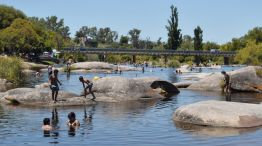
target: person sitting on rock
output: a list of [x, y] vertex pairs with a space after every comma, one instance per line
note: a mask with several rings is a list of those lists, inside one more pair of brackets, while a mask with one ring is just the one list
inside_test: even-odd
[[61, 86], [62, 85], [58, 78], [58, 71], [59, 70], [55, 69], [53, 74], [49, 77], [49, 84], [50, 88], [52, 91], [52, 99], [55, 104], [57, 102], [57, 98], [59, 89], [58, 82]]
[[225, 87], [226, 89], [226, 93], [229, 93], [230, 87], [230, 76], [224, 71], [222, 71], [221, 74], [224, 75], [224, 80], [225, 82], [223, 86], [222, 87], [222, 92], [225, 92]]
[[93, 97], [92, 100], [94, 100], [96, 98], [92, 90], [93, 83], [89, 80], [85, 78], [82, 77], [84, 76], [80, 76], [79, 79], [80, 82], [82, 82], [84, 90], [84, 95], [86, 99], [86, 95], [88, 94], [87, 91], [87, 89], [89, 89], [89, 93], [90, 93], [91, 93]]
[[73, 127], [76, 128], [80, 126], [80, 123], [77, 119], [76, 121], [76, 116], [74, 112], [70, 112], [68, 115], [68, 119], [67, 124], [69, 127]]
[[50, 119], [48, 118], [44, 118], [43, 121], [42, 130], [46, 131], [50, 131], [54, 129], [53, 128], [50, 124]]

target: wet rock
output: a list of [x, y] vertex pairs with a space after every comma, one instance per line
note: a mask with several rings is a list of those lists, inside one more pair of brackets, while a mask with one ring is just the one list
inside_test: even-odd
[[187, 123], [192, 124], [209, 126], [228, 127], [236, 127], [240, 128], [245, 127], [252, 127], [261, 126], [262, 124], [262, 113], [260, 112], [262, 109], [262, 105], [260, 104], [237, 103], [237, 102], [215, 101], [204, 101], [196, 103], [195, 103], [178, 108], [173, 115], [173, 120], [179, 122]]
[[[229, 76], [230, 74], [231, 82], [231, 88], [236, 91], [256, 92], [262, 92], [262, 67], [254, 66], [250, 66], [234, 71], [228, 72]], [[223, 83], [223, 79], [224, 81], [223, 75], [219, 73], [216, 73], [209, 75], [199, 81], [196, 82], [192, 84], [187, 88], [190, 89], [197, 90], [216, 91], [221, 91], [221, 86]]]
[[78, 95], [70, 93], [63, 91], [59, 91], [58, 98], [57, 97], [58, 102], [54, 104], [51, 98], [51, 91], [49, 90], [33, 88], [17, 88], [8, 91], [4, 93], [2, 93], [0, 100], [1, 103], [8, 104], [17, 104], [27, 106], [69, 106], [84, 105], [88, 105], [95, 104], [95, 102], [90, 100], [86, 98], [80, 97]]

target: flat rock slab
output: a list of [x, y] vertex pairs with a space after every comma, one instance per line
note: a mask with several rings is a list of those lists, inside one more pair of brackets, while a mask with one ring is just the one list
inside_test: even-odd
[[177, 109], [173, 115], [173, 120], [175, 121], [193, 124], [200, 125], [210, 126], [225, 127], [235, 127], [239, 128], [250, 127], [261, 126], [262, 124], [262, 105], [260, 104], [237, 103], [237, 102], [215, 101], [209, 100], [211, 101], [204, 101], [184, 106], [181, 107]]

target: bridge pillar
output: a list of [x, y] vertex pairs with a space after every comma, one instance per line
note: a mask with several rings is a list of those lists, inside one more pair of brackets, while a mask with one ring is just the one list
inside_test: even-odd
[[132, 59], [133, 63], [136, 63], [136, 55], [134, 55], [132, 56], [133, 60]]
[[198, 67], [201, 61], [200, 56], [195, 56], [195, 62]]
[[165, 67], [167, 67], [167, 55], [165, 55], [164, 58]]
[[224, 57], [224, 65], [229, 65], [229, 57]]

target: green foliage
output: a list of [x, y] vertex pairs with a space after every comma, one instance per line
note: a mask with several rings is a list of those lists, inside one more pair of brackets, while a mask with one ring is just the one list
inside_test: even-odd
[[169, 61], [168, 59], [167, 66], [169, 67], [176, 68], [174, 67], [179, 67], [180, 66], [180, 62], [178, 60], [174, 59], [170, 59]]
[[141, 30], [135, 28], [131, 30], [130, 30], [128, 34], [130, 35], [130, 39], [134, 48], [139, 48], [139, 38], [141, 31]]
[[22, 60], [16, 57], [0, 57], [0, 78], [7, 79], [7, 80], [16, 84], [21, 83], [23, 81], [22, 68]]
[[178, 29], [178, 15], [177, 8], [172, 5], [171, 8], [171, 13], [170, 20], [168, 20], [168, 26], [166, 26], [166, 28], [168, 32], [168, 36], [167, 49], [177, 50], [177, 48], [181, 45], [182, 41], [182, 38], [181, 29]]
[[239, 51], [236, 57], [235, 56], [235, 61], [236, 61], [241, 64], [254, 65], [261, 65], [262, 59], [262, 43], [256, 44], [256, 42], [254, 41], [248, 41], [248, 42], [245, 48]]
[[33, 24], [27, 20], [18, 18], [7, 28], [1, 31], [0, 34], [0, 39], [2, 42], [2, 48], [9, 51], [9, 53], [11, 53], [17, 52], [15, 53], [22, 52], [34, 52], [35, 49], [38, 48], [42, 47], [42, 43], [44, 43], [40, 41], [42, 40], [35, 30]]
[[202, 45], [203, 37], [203, 31], [202, 30], [198, 25], [197, 28], [194, 29], [194, 49], [197, 50], [202, 50], [202, 49], [203, 43]]
[[121, 36], [120, 39], [120, 45], [127, 45], [129, 40], [129, 37], [127, 36]]
[[21, 11], [9, 6], [4, 5], [0, 5], [0, 29], [2, 29], [10, 26], [15, 19], [19, 18], [24, 19], [26, 18], [25, 14]]

